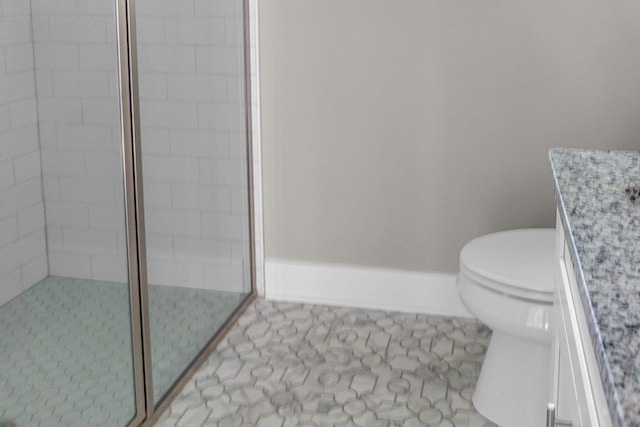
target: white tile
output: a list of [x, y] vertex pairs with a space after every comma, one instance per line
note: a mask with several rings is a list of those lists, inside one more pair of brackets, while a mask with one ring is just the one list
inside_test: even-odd
[[65, 98], [72, 97], [109, 97], [109, 93], [108, 74], [103, 71], [68, 71], [56, 70], [54, 73], [54, 95]]
[[202, 213], [202, 232], [203, 236], [214, 239], [231, 240], [243, 240], [245, 230], [248, 226], [248, 222], [247, 218], [241, 215], [231, 214]]
[[0, 17], [0, 46], [5, 46], [14, 44], [27, 43], [31, 42], [31, 24], [29, 16], [14, 16], [12, 17]]
[[196, 16], [211, 16], [240, 15], [242, 14], [242, 8], [241, 3], [236, 0], [219, 0], [214, 2], [206, 0], [194, 0]]
[[28, 180], [34, 178], [41, 176], [41, 166], [40, 151], [36, 151], [18, 158], [14, 159], [14, 174], [16, 183], [20, 183]]
[[18, 231], [17, 216], [14, 215], [0, 220], [0, 247], [6, 246], [15, 241], [18, 237]]
[[15, 185], [13, 163], [11, 160], [6, 160], [8, 161], [0, 162], [0, 191], [13, 187]]
[[145, 208], [171, 208], [172, 204], [171, 193], [171, 183], [145, 182], [144, 189], [144, 200]]
[[21, 72], [4, 76], [0, 80], [0, 98], [5, 102], [17, 101], [26, 98], [35, 96], [35, 86], [34, 75], [32, 71], [27, 71]]
[[227, 81], [225, 76], [193, 74], [170, 74], [167, 76], [168, 100], [189, 101], [225, 102], [227, 97]]
[[145, 224], [148, 233], [160, 235], [195, 236], [200, 236], [202, 231], [200, 213], [168, 210], [162, 209], [146, 209], [145, 218]]
[[43, 176], [42, 183], [43, 181], [43, 189], [45, 201], [55, 201], [60, 199], [60, 178], [58, 177], [47, 176]]
[[170, 146], [169, 141], [170, 129], [163, 129], [143, 127], [141, 130], [141, 141], [143, 156], [143, 158], [151, 154], [164, 154], [168, 155], [170, 152]]
[[63, 151], [52, 151], [44, 150], [41, 152], [42, 160], [42, 171], [44, 175], [53, 176], [84, 176], [86, 173], [84, 153]]
[[229, 157], [232, 159], [237, 159], [241, 160], [246, 161], [247, 157], [247, 137], [246, 132], [240, 132], [231, 131], [229, 134], [229, 147], [230, 153]]
[[31, 12], [30, 7], [30, 3], [22, 0], [2, 0], [2, 14], [5, 16], [30, 16]]
[[102, 280], [123, 283], [128, 283], [128, 269], [126, 256], [122, 255], [117, 257], [95, 256], [91, 257], [91, 272], [93, 280]]
[[196, 69], [196, 49], [192, 46], [142, 45], [138, 47], [139, 69], [141, 73], [159, 72], [172, 73], [193, 73]]
[[144, 127], [151, 127], [187, 129], [195, 129], [198, 125], [198, 112], [197, 107], [194, 103], [180, 102], [163, 102], [141, 101], [141, 125]]
[[35, 97], [14, 102], [10, 104], [11, 124], [12, 129], [16, 129], [27, 126], [35, 126], [37, 123], [37, 106]]
[[45, 253], [45, 246], [44, 229], [24, 237], [20, 238], [13, 243], [0, 249], [0, 274], [2, 274], [22, 267], [26, 260], [31, 260], [37, 256]]
[[143, 159], [143, 172], [146, 181], [178, 183], [199, 183], [199, 163], [197, 158], [181, 158], [164, 156], [148, 155]]
[[231, 257], [231, 247], [229, 242], [218, 240], [203, 238], [174, 237], [174, 244], [175, 258], [176, 262], [192, 263], [204, 263], [211, 262], [215, 259]]
[[170, 134], [171, 154], [175, 156], [182, 156], [205, 157], [228, 158], [230, 154], [229, 149], [228, 132], [224, 131], [206, 130], [187, 130], [171, 129]]
[[86, 161], [86, 165], [87, 175], [92, 177], [109, 178], [116, 180], [122, 181], [123, 174], [122, 167], [122, 158], [119, 154], [101, 153], [85, 153]]
[[204, 212], [230, 212], [231, 208], [231, 202], [230, 191], [228, 187], [190, 185], [189, 185], [172, 184], [172, 206], [176, 209], [183, 210], [188, 210]]
[[[7, 104], [2, 104], [4, 105], [0, 105], [0, 133], [7, 131], [10, 127], [10, 118], [9, 105]], [[0, 68], [2, 64], [0, 62]]]
[[98, 205], [112, 205], [115, 201], [115, 189], [114, 182], [108, 180], [78, 176], [79, 177], [60, 177], [60, 198], [65, 201], [86, 203]]
[[[42, 253], [34, 258], [26, 264], [22, 266], [22, 288], [25, 290], [42, 280], [48, 275], [48, 259], [46, 253]], [[43, 244], [43, 252], [45, 248]]]
[[246, 100], [245, 81], [244, 76], [236, 75], [228, 75], [227, 78], [227, 99], [229, 104], [240, 104], [244, 106]]
[[5, 218], [18, 212], [33, 206], [42, 200], [41, 180], [36, 178], [14, 186], [4, 191], [0, 192], [0, 219]]
[[91, 278], [91, 270], [90, 257], [86, 255], [59, 253], [50, 251], [49, 258], [49, 273], [56, 276], [80, 278]]
[[79, 229], [68, 227], [63, 229], [63, 239], [66, 253], [71, 253], [91, 255], [117, 255], [117, 242], [116, 233], [93, 230]]
[[33, 32], [33, 38], [34, 42], [49, 42], [51, 39], [50, 33], [49, 18], [48, 16], [39, 16], [33, 15], [31, 20], [32, 24]]
[[208, 45], [216, 44], [222, 46], [225, 42], [225, 27], [224, 18], [192, 16], [186, 17], [170, 16], [165, 17], [166, 41], [167, 44]]
[[57, 149], [57, 139], [55, 125], [51, 124], [40, 123], [39, 126], [40, 146], [41, 150], [47, 150], [52, 151]]
[[140, 73], [139, 78], [140, 99], [147, 101], [148, 100], [167, 100], [167, 75], [164, 73]]
[[248, 215], [249, 209], [249, 198], [247, 193], [246, 188], [238, 187], [233, 187], [230, 189], [231, 195], [231, 213], [237, 214]]
[[124, 232], [125, 230], [125, 214], [123, 208], [113, 207], [89, 207], [89, 227], [94, 230]]
[[120, 129], [120, 116], [118, 99], [114, 97], [115, 98], [86, 98], [82, 99], [82, 105], [83, 123], [90, 125], [108, 125]]
[[77, 124], [82, 122], [82, 111], [80, 99], [67, 98], [67, 99], [43, 97], [38, 96], [38, 107], [40, 123], [71, 124]]
[[204, 265], [204, 275], [205, 279], [203, 283], [203, 288], [206, 289], [231, 292], [250, 292], [250, 285], [244, 278], [244, 270], [242, 264], [238, 262], [230, 265], [222, 265], [219, 263], [210, 263]]
[[88, 228], [89, 222], [88, 208], [84, 204], [79, 204], [51, 201], [46, 201], [46, 216], [47, 226], [62, 227]]
[[117, 52], [115, 41], [110, 42], [112, 43], [102, 44], [98, 44], [94, 43], [90, 44], [81, 44], [78, 46], [79, 52], [79, 59], [80, 69], [90, 71], [118, 71]]
[[0, 147], [3, 147], [0, 151], [0, 161], [8, 160], [12, 160], [23, 155], [29, 154], [38, 150], [38, 133], [36, 127], [25, 127], [0, 134]]
[[53, 70], [44, 70], [40, 68], [36, 67], [35, 75], [37, 91], [38, 98], [45, 97], [49, 98], [54, 95], [53, 78]]
[[34, 49], [35, 53], [36, 69], [57, 70], [78, 70], [79, 66], [78, 51], [78, 46], [74, 43], [35, 43]]
[[163, 262], [156, 262], [150, 261], [148, 264], [149, 283], [158, 285], [191, 287], [198, 288], [202, 286], [203, 282], [203, 267], [198, 264], [187, 264]]
[[33, 47], [30, 43], [23, 44], [4, 47], [5, 52], [6, 68], [8, 73], [14, 73], [28, 71], [32, 72], [34, 68], [33, 55]]
[[225, 18], [225, 44], [231, 46], [242, 46], [244, 42], [244, 34], [243, 21], [242, 17], [238, 16], [230, 16]]
[[174, 261], [173, 238], [168, 236], [160, 236], [148, 233], [146, 237], [146, 244], [148, 260], [153, 261]]
[[241, 187], [247, 180], [245, 173], [246, 167], [243, 161], [237, 160], [209, 159], [200, 159], [200, 180], [201, 184], [225, 185]]
[[57, 145], [60, 150], [64, 150], [75, 151], [80, 153], [85, 152], [113, 152], [114, 148], [112, 142], [112, 128], [109, 126], [95, 126], [83, 125], [79, 126], [71, 125], [59, 125], [57, 128]]
[[194, 14], [193, 1], [182, 1], [180, 2], [164, 0], [138, 0], [136, 3], [136, 13], [142, 16], [169, 16], [192, 15]]
[[[21, 272], [22, 271], [18, 268], [10, 272], [6, 272], [1, 275], [0, 279], [2, 282], [2, 286], [0, 286], [0, 306], [11, 300], [17, 296], [22, 292]], [[0, 270], [2, 270], [1, 263], [0, 264]]]
[[244, 51], [241, 47], [209, 45], [211, 46], [196, 46], [196, 60], [198, 73], [225, 73], [242, 75], [244, 67]]
[[137, 42], [140, 44], [164, 44], [165, 40], [164, 19], [163, 17], [157, 17], [145, 16], [138, 13], [136, 17], [136, 30]]
[[103, 16], [110, 17], [115, 20], [115, 10], [114, 5], [110, 2], [106, 2], [103, 0], [84, 0], [77, 3], [78, 14], [95, 15], [99, 15]]
[[31, 0], [32, 12], [34, 16], [45, 15], [43, 16], [58, 15], [76, 15], [77, 8], [76, 7], [76, 0], [58, 0], [54, 1], [50, 0]]
[[243, 106], [232, 104], [202, 103], [198, 105], [198, 123], [200, 128], [209, 129], [239, 131], [244, 131], [246, 127], [245, 120], [246, 116]]
[[48, 254], [55, 253], [60, 253], [64, 251], [64, 245], [62, 233], [62, 227], [56, 227], [48, 223], [46, 227], [47, 244]]
[[106, 23], [105, 18], [101, 17], [79, 16], [49, 16], [50, 33], [51, 41], [62, 42], [76, 42], [80, 40], [85, 43], [90, 42], [106, 42]]
[[45, 224], [45, 218], [44, 203], [39, 203], [36, 205], [18, 213], [19, 236], [24, 237], [38, 230], [44, 230]]

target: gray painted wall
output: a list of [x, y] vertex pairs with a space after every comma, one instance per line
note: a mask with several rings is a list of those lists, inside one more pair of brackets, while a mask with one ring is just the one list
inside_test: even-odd
[[457, 272], [458, 253], [465, 242], [479, 235], [509, 228], [553, 226], [555, 207], [546, 151], [557, 146], [614, 149], [639, 149], [640, 132], [640, 2], [530, 1], [346, 0], [263, 0], [260, 5], [260, 28], [266, 256], [318, 262], [332, 262], [423, 271]]

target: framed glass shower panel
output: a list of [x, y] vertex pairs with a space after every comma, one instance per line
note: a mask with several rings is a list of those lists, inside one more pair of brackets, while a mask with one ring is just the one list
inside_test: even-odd
[[154, 402], [161, 399], [251, 291], [251, 253], [247, 135], [246, 120], [244, 13], [243, 1], [137, 0], [135, 13], [138, 44], [138, 73], [140, 92], [140, 121], [144, 193], [149, 305]]
[[[15, 69], [6, 75], [0, 72], [0, 81], [15, 87], [6, 99], [0, 99], [0, 111], [5, 102], [15, 119], [6, 135], [0, 130], [0, 158], [9, 154], [15, 189], [1, 204], [0, 220], [15, 216], [16, 242], [9, 256], [0, 255], [0, 289], [11, 290], [0, 311], [0, 423], [23, 425], [125, 425], [141, 413], [134, 391], [133, 347], [124, 194], [117, 51], [115, 2], [83, 0], [60, 3], [11, 1], [3, 2], [1, 50], [12, 53]], [[20, 270], [20, 288], [11, 288], [12, 278]], [[30, 150], [18, 156], [12, 146]], [[3, 37], [15, 30], [15, 40]], [[13, 205], [15, 213], [5, 211]]]

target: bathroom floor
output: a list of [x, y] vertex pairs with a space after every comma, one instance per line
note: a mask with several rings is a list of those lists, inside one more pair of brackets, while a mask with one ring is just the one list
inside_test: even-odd
[[[127, 284], [55, 277], [50, 276], [0, 308], [0, 425], [35, 426], [123, 426], [133, 417], [133, 379], [129, 317], [129, 298]], [[149, 290], [154, 387], [156, 395], [164, 393], [200, 349], [247, 294], [151, 285]]]
[[218, 347], [157, 422], [155, 427], [238, 426], [429, 426], [486, 427], [495, 426], [476, 412], [471, 403], [471, 398], [490, 337], [490, 329], [475, 320], [426, 315], [265, 301], [259, 298], [248, 309]]

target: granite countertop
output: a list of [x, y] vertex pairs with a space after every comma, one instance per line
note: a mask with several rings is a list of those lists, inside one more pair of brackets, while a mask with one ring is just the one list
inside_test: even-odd
[[573, 263], [576, 268], [579, 291], [612, 419], [613, 426], [640, 427], [640, 203], [632, 203], [626, 188], [640, 185], [640, 152], [563, 149], [552, 149], [549, 154], [554, 177], [559, 210], [565, 229], [567, 241], [571, 242]]

